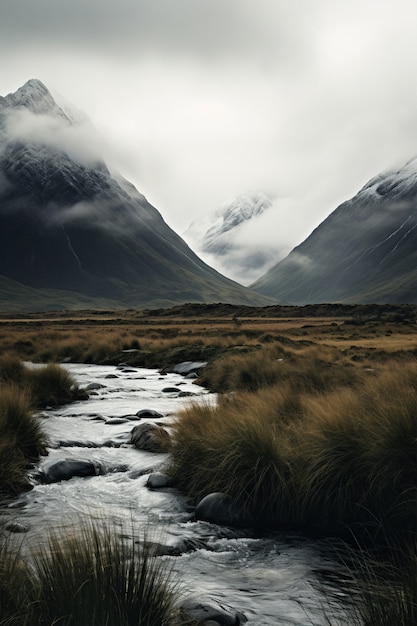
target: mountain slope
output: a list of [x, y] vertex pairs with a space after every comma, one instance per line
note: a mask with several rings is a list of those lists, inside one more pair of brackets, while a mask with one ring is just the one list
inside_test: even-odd
[[342, 301], [360, 303], [417, 303], [417, 158], [405, 164], [402, 168], [385, 172], [372, 179], [350, 200], [342, 204], [319, 225], [308, 238], [252, 285], [252, 288], [281, 302], [299, 304]]
[[48, 290], [57, 290], [62, 294], [58, 301], [69, 301], [73, 308], [78, 298], [84, 306], [85, 300], [130, 306], [162, 306], [189, 301], [206, 302], [225, 301], [233, 303], [262, 304], [266, 300], [222, 276], [199, 259], [179, 236], [169, 228], [157, 210], [129, 183], [121, 177], [110, 172], [87, 138], [83, 137], [84, 127], [74, 114], [62, 110], [41, 81], [31, 80], [15, 93], [0, 99], [0, 276], [37, 291]]

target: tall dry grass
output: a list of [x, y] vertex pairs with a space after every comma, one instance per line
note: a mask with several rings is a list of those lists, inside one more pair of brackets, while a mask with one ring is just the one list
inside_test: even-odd
[[307, 391], [321, 392], [339, 386], [352, 386], [357, 380], [357, 370], [338, 350], [330, 348], [292, 344], [290, 347], [280, 342], [276, 342], [272, 345], [258, 346], [258, 349], [242, 350], [240, 354], [233, 353], [225, 355], [211, 363], [204, 371], [201, 378], [201, 384], [217, 392], [223, 393], [229, 391], [254, 391], [278, 384], [289, 383], [296, 391]]
[[303, 389], [298, 391], [288, 382], [251, 393], [237, 394], [213, 407], [192, 405], [180, 414], [175, 426], [175, 443], [172, 453], [172, 472], [195, 500], [215, 491], [222, 491], [250, 507], [259, 523], [277, 527], [288, 526], [318, 532], [369, 536], [372, 540], [387, 538], [401, 540], [414, 536], [417, 519], [417, 403], [416, 366], [407, 365], [396, 371], [387, 370], [378, 375], [371, 375], [353, 388], [342, 387], [332, 391], [308, 393]]
[[30, 394], [15, 385], [8, 384], [0, 386], [0, 495], [9, 495], [20, 492], [28, 487], [27, 476], [27, 470], [29, 466], [38, 460], [40, 455], [45, 453], [46, 439], [38, 419], [33, 414]]
[[0, 384], [13, 384], [26, 391], [30, 397], [33, 408], [40, 408], [50, 405], [58, 405], [68, 403], [77, 399], [87, 397], [80, 390], [73, 377], [64, 368], [59, 365], [51, 363], [41, 367], [34, 368], [24, 365], [18, 357], [12, 353], [6, 353], [0, 356]]
[[[414, 626], [417, 622], [417, 544], [414, 542], [405, 546], [389, 547], [384, 553], [371, 551], [357, 547], [347, 546], [341, 558], [341, 563], [344, 569], [348, 590], [345, 596], [345, 600], [348, 604], [349, 626]], [[332, 593], [325, 589], [320, 590], [332, 598]], [[340, 602], [340, 594], [334, 599]], [[328, 618], [328, 623], [333, 624], [332, 620]]]

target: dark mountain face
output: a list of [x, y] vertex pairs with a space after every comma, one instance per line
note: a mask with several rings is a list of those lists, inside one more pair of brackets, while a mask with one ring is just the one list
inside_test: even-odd
[[339, 206], [307, 239], [257, 281], [251, 287], [284, 303], [302, 304], [339, 301], [363, 303], [413, 303], [417, 302], [417, 158], [398, 170], [384, 173], [371, 180], [355, 197]]
[[105, 164], [98, 158], [75, 158], [74, 153], [80, 152], [71, 133], [75, 127], [79, 134], [78, 121], [58, 106], [45, 86], [38, 81], [32, 80], [15, 93], [0, 99], [0, 275], [8, 279], [8, 298], [10, 298], [10, 280], [37, 290], [55, 290], [71, 292], [71, 307], [81, 296], [129, 306], [156, 305], [161, 306], [189, 301], [205, 302], [224, 301], [235, 303], [264, 304], [265, 299], [222, 276], [201, 261], [178, 235], [168, 227], [157, 210], [127, 181], [110, 173]]

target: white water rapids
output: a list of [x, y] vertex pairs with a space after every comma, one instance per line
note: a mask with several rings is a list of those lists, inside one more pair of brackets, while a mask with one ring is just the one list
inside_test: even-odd
[[[1, 522], [15, 522], [29, 527], [23, 541], [32, 544], [43, 540], [50, 531], [73, 526], [87, 516], [106, 520], [125, 531], [130, 528], [139, 537], [144, 530], [163, 546], [189, 546], [185, 550], [181, 547], [177, 556], [165, 556], [182, 582], [182, 587], [188, 595], [209, 596], [244, 613], [250, 626], [323, 626], [349, 623], [344, 611], [319, 589], [322, 583], [343, 576], [342, 568], [334, 558], [334, 542], [330, 540], [313, 540], [300, 534], [274, 533], [259, 534], [249, 530], [238, 530], [193, 520], [193, 512], [184, 495], [175, 489], [150, 490], [145, 486], [150, 471], [162, 470], [168, 455], [141, 451], [130, 445], [130, 431], [139, 422], [113, 419], [133, 414], [142, 409], [155, 409], [164, 415], [154, 423], [169, 425], [176, 413], [190, 401], [190, 397], [180, 397], [179, 393], [184, 391], [194, 394], [192, 400], [199, 402], [216, 402], [216, 397], [177, 374], [162, 375], [156, 370], [77, 364], [65, 364], [81, 388], [95, 382], [103, 385], [88, 400], [44, 411], [41, 415], [42, 425], [49, 439], [49, 454], [41, 460], [40, 469], [58, 460], [70, 458], [95, 461], [103, 469], [103, 474], [90, 477], [74, 477], [69, 480], [51, 484], [35, 483], [32, 490], [21, 495], [0, 513]], [[178, 387], [178, 393], [163, 393], [164, 387]]]

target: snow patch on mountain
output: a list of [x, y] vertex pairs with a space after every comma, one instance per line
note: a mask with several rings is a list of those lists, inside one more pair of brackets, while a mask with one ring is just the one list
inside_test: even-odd
[[278, 253], [276, 245], [267, 244], [254, 234], [261, 232], [267, 223], [266, 217], [268, 212], [272, 209], [273, 203], [266, 194], [260, 191], [248, 191], [223, 206], [206, 219], [191, 224], [183, 236], [198, 252], [206, 261], [222, 273], [243, 284], [248, 284], [257, 278], [276, 262]]
[[104, 166], [103, 157], [106, 145], [86, 115], [80, 113], [68, 103], [59, 106], [50, 92], [40, 80], [31, 79], [15, 92], [0, 98], [0, 154], [4, 154], [5, 146], [9, 143], [19, 143], [23, 145], [43, 146], [53, 150], [58, 153], [64, 153], [72, 159], [85, 165]]

